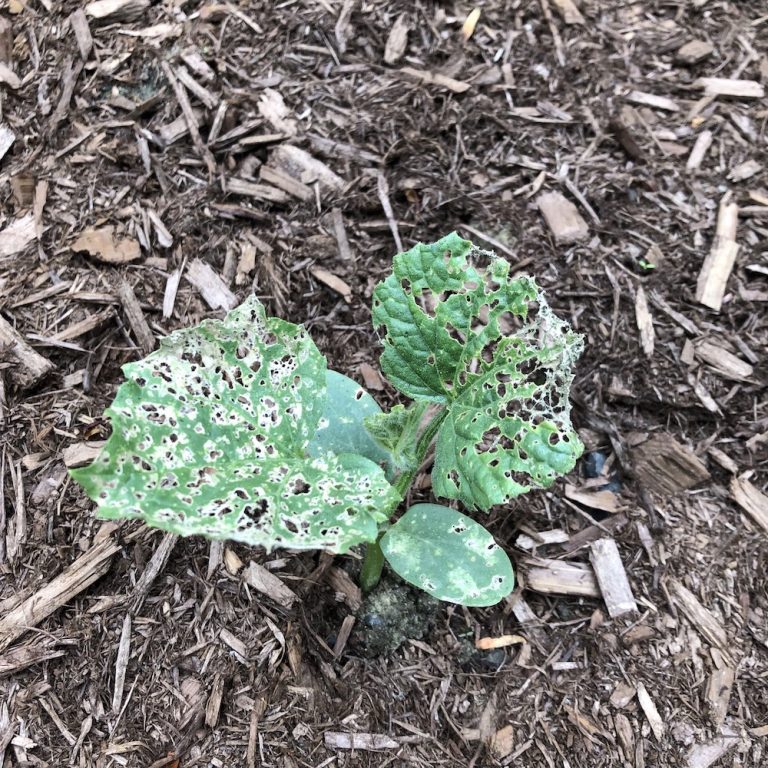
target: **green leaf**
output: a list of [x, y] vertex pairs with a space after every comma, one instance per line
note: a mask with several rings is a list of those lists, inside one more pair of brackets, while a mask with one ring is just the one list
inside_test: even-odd
[[508, 556], [496, 543], [490, 533], [472, 519], [450, 508], [433, 504], [418, 504], [411, 507], [386, 533], [380, 541], [381, 548], [392, 569], [405, 580], [438, 599], [469, 606], [489, 606], [497, 603], [514, 589], [514, 575]]
[[328, 370], [326, 379], [327, 393], [325, 408], [316, 432], [307, 449], [310, 456], [319, 457], [328, 453], [337, 454], [350, 453], [362, 455], [379, 465], [389, 465], [392, 460], [390, 454], [373, 439], [364, 425], [366, 419], [383, 415], [381, 409], [371, 395], [355, 381], [335, 371]]
[[355, 544], [376, 539], [378, 523], [386, 519], [397, 500], [380, 467], [363, 457], [350, 455], [307, 458], [306, 449], [317, 427], [326, 399], [326, 362], [303, 328], [265, 315], [263, 306], [253, 296], [221, 321], [206, 321], [196, 328], [178, 331], [162, 341], [160, 349], [142, 361], [124, 366], [126, 378], [107, 414], [112, 422], [112, 435], [94, 464], [71, 473], [98, 505], [101, 518], [139, 518], [153, 526], [181, 534], [236, 540], [265, 547], [318, 548], [345, 551]]
[[414, 398], [443, 404], [447, 412], [438, 433], [432, 479], [434, 492], [443, 498], [458, 499], [470, 508], [489, 509], [533, 488], [547, 488], [560, 475], [570, 471], [584, 448], [570, 422], [569, 391], [573, 376], [572, 368], [582, 349], [583, 339], [553, 313], [532, 277], [512, 278], [508, 261], [479, 250], [454, 233], [433, 244], [420, 244], [394, 258], [393, 274], [374, 289], [373, 322], [385, 330], [381, 368], [397, 388]]
[[366, 417], [364, 423], [366, 428], [374, 440], [388, 453], [395, 468], [400, 471], [414, 469], [417, 462], [416, 449], [418, 434], [421, 421], [428, 406], [427, 402], [417, 402], [406, 408], [402, 405], [396, 405], [387, 413], [380, 413]]

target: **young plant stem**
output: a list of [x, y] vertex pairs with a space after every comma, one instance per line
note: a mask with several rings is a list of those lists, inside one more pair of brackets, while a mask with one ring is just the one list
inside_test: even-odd
[[[427, 452], [438, 431], [447, 411], [443, 409], [434, 416], [418, 439], [416, 451], [416, 461], [413, 468], [398, 477], [395, 487], [400, 497], [404, 499], [415, 477], [426, 457]], [[377, 541], [367, 544], [360, 577], [360, 587], [364, 593], [368, 593], [379, 584], [385, 560], [379, 542], [385, 531], [381, 531]]]
[[360, 587], [364, 594], [366, 594], [376, 587], [380, 580], [385, 560], [382, 550], [377, 539], [377, 541], [369, 543], [366, 547], [365, 555], [360, 576]]
[[428, 424], [418, 439], [416, 450], [416, 459], [413, 468], [400, 475], [395, 483], [395, 487], [400, 497], [404, 499], [414, 479], [425, 459], [427, 452], [437, 433], [447, 413], [447, 409], [440, 409]]

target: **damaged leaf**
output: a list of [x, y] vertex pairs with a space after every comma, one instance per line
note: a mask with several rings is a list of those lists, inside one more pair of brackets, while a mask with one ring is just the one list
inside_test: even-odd
[[206, 321], [196, 328], [177, 331], [162, 342], [159, 350], [141, 361], [123, 367], [127, 378], [106, 414], [112, 422], [112, 436], [92, 466], [71, 472], [97, 503], [101, 518], [141, 518], [150, 525], [181, 534], [233, 540], [266, 547], [325, 548], [342, 552], [354, 544], [375, 539], [379, 526], [397, 500], [380, 467], [368, 458], [349, 453], [307, 457], [308, 446], [316, 431], [326, 400], [326, 363], [304, 329], [278, 319], [265, 317], [263, 306], [253, 297], [220, 321]]
[[400, 391], [416, 399], [443, 405], [443, 420], [438, 432], [432, 482], [436, 495], [461, 501], [470, 508], [489, 509], [533, 488], [548, 488], [558, 476], [571, 470], [583, 448], [571, 422], [568, 396], [573, 375], [572, 368], [583, 347], [582, 338], [555, 316], [532, 277], [511, 278], [509, 262], [480, 250], [454, 233], [431, 245], [420, 244], [394, 258], [393, 274], [374, 289], [373, 320], [385, 330], [381, 369]]

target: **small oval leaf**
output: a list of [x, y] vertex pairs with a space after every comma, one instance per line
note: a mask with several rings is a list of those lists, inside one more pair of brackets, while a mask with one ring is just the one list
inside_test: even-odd
[[380, 545], [389, 564], [402, 578], [438, 599], [469, 606], [489, 606], [497, 603], [514, 589], [514, 574], [508, 557], [486, 529], [470, 518], [452, 509], [437, 504], [418, 504], [411, 507], [382, 537]]
[[354, 380], [335, 371], [328, 370], [326, 375], [327, 395], [325, 407], [316, 432], [307, 449], [310, 456], [319, 457], [327, 453], [339, 455], [348, 453], [361, 455], [380, 465], [392, 465], [392, 456], [374, 440], [364, 425], [364, 420], [368, 417], [382, 414], [381, 409], [371, 395]]

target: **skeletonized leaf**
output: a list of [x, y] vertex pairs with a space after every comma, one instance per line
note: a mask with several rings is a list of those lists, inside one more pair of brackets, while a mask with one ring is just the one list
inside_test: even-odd
[[495, 542], [491, 534], [469, 517], [444, 506], [432, 504], [419, 504], [411, 507], [382, 537], [380, 544], [386, 558], [394, 570], [405, 580], [441, 600], [471, 606], [487, 606], [496, 604], [513, 590], [514, 576], [511, 564], [506, 554]]
[[[573, 366], [583, 347], [582, 338], [554, 315], [532, 277], [512, 278], [508, 261], [482, 251], [454, 233], [433, 244], [420, 244], [394, 258], [393, 274], [374, 289], [373, 322], [385, 329], [381, 369], [398, 389], [411, 397], [444, 404], [446, 414], [437, 436], [435, 467], [431, 478], [436, 495], [460, 500], [469, 507], [486, 509], [536, 487], [548, 487], [560, 475], [571, 470], [583, 448], [570, 421], [569, 392]], [[487, 267], [478, 266], [485, 259]]]
[[302, 327], [265, 316], [263, 306], [253, 296], [221, 321], [206, 321], [196, 328], [178, 331], [162, 341], [160, 349], [143, 360], [123, 367], [127, 378], [107, 412], [114, 431], [99, 457], [88, 467], [71, 472], [98, 505], [101, 518], [139, 518], [156, 527], [186, 535], [200, 534], [215, 539], [231, 539], [265, 547], [322, 548], [344, 551], [358, 542], [374, 540], [378, 523], [386, 518], [396, 498], [381, 469], [365, 457], [349, 455], [307, 458], [306, 452], [326, 402], [326, 362]]

